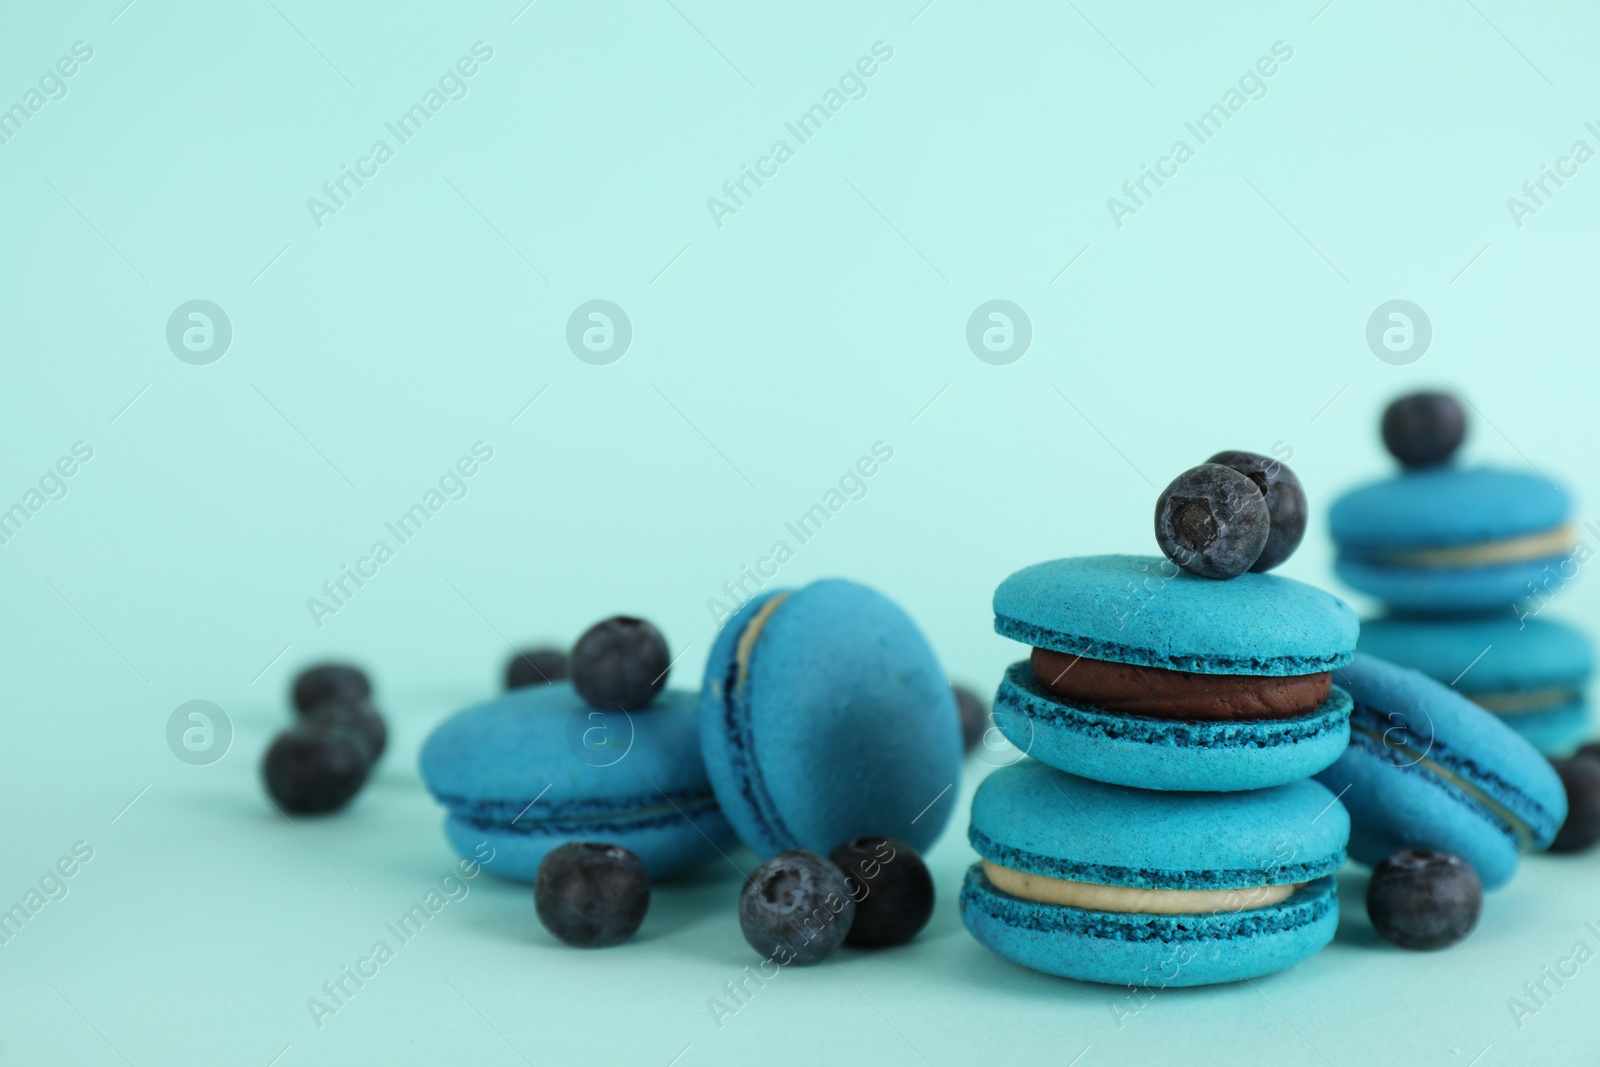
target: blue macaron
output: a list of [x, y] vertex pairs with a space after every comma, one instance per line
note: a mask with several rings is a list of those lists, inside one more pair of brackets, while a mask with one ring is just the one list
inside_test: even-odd
[[1354, 700], [1350, 748], [1317, 779], [1343, 798], [1351, 819], [1350, 856], [1372, 866], [1400, 849], [1424, 849], [1458, 854], [1475, 868], [1485, 889], [1500, 888], [1512, 879], [1522, 855], [1547, 848], [1566, 817], [1567, 803], [1563, 784], [1547, 760], [1499, 719], [1448, 686], [1422, 674], [1363, 653], [1335, 675]]
[[1094, 982], [1162, 987], [1213, 984], [1264, 975], [1302, 961], [1330, 942], [1338, 922], [1338, 902], [1333, 873], [1343, 863], [1350, 821], [1335, 796], [1311, 780], [1236, 794], [1153, 792], [1097, 783], [1028, 760], [997, 770], [981, 783], [973, 801], [969, 840], [982, 859], [969, 869], [959, 900], [963, 923], [978, 940], [998, 954], [1034, 970]]
[[1353, 490], [1335, 501], [1330, 511], [1330, 529], [1338, 550], [1335, 570], [1349, 585], [1403, 611], [1422, 613], [1465, 613], [1502, 610], [1528, 598], [1543, 596], [1569, 580], [1575, 535], [1570, 526], [1571, 502], [1568, 492], [1537, 474], [1496, 468], [1446, 466], [1411, 471]]
[[883, 595], [854, 581], [822, 580], [797, 590], [765, 590], [726, 621], [710, 652], [700, 704], [702, 752], [716, 797], [741, 839], [763, 860], [786, 849], [803, 848], [825, 854], [855, 837], [874, 835], [896, 838], [924, 851], [940, 835], [953, 809], [962, 760], [961, 730], [955, 698], [930, 646], [908, 614]]
[[429, 791], [448, 809], [445, 834], [460, 855], [480, 860], [488, 871], [510, 879], [532, 882], [545, 855], [564, 842], [603, 842], [625, 847], [639, 856], [652, 877], [666, 876], [716, 860], [734, 845], [732, 831], [718, 807], [700, 755], [697, 696], [691, 692], [664, 690], [648, 707], [634, 712], [604, 711], [587, 705], [565, 681], [518, 689], [454, 715], [433, 731], [421, 749], [420, 770]]
[[1585, 689], [1595, 664], [1590, 640], [1576, 627], [1542, 617], [1519, 618], [1508, 613], [1454, 618], [1426, 617], [1387, 617], [1363, 623], [1357, 649], [1440, 680], [1499, 717], [1543, 753], [1566, 753], [1587, 735], [1588, 710]]
[[1186, 574], [1161, 557], [1118, 555], [1055, 560], [1026, 568], [1005, 579], [994, 595], [995, 630], [1034, 647], [1033, 656], [1010, 667], [995, 696], [995, 724], [1017, 749], [1053, 766], [1095, 780], [1150, 789], [1220, 791], [1256, 789], [1306, 778], [1336, 760], [1348, 744], [1349, 700], [1326, 676], [1350, 660], [1358, 633], [1355, 615], [1342, 600], [1313, 587], [1271, 574], [1248, 573], [1223, 582]]

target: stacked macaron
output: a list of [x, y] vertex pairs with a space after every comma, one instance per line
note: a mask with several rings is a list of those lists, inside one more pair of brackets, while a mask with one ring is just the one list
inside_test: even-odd
[[1588, 716], [1584, 690], [1594, 665], [1589, 643], [1581, 632], [1542, 613], [1546, 604], [1573, 579], [1588, 550], [1577, 543], [1567, 491], [1536, 472], [1459, 465], [1454, 461], [1466, 432], [1466, 417], [1457, 399], [1441, 392], [1404, 395], [1388, 406], [1381, 423], [1384, 442], [1404, 467], [1400, 475], [1354, 489], [1335, 502], [1329, 517], [1338, 552], [1336, 570], [1346, 583], [1384, 603], [1389, 615], [1363, 626], [1360, 650], [1420, 671], [1453, 687], [1493, 713], [1547, 754], [1569, 751], [1584, 736]]
[[1291, 555], [1305, 530], [1305, 497], [1297, 479], [1282, 463], [1251, 453], [1227, 452], [1179, 476], [1157, 501], [1156, 534], [1166, 557], [1106, 556], [1058, 560], [1023, 569], [1005, 580], [994, 595], [995, 630], [1033, 647], [1030, 657], [1009, 668], [995, 699], [995, 725], [1027, 757], [988, 776], [974, 798], [969, 838], [980, 859], [968, 872], [961, 898], [962, 921], [979, 941], [1008, 959], [1043, 972], [1092, 981], [1166, 987], [1224, 982], [1269, 973], [1306, 958], [1331, 941], [1339, 914], [1332, 874], [1344, 861], [1350, 820], [1334, 794], [1309, 778], [1341, 757], [1349, 742], [1350, 697], [1333, 683], [1332, 672], [1350, 662], [1358, 635], [1354, 612], [1335, 596], [1265, 572]]

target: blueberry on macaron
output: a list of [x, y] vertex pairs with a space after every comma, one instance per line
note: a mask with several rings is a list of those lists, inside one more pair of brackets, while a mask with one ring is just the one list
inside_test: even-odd
[[1251, 479], [1264, 496], [1269, 518], [1270, 529], [1266, 544], [1261, 554], [1248, 569], [1261, 574], [1279, 566], [1291, 556], [1303, 539], [1308, 517], [1308, 508], [1305, 492], [1298, 478], [1288, 466], [1277, 460], [1257, 453], [1239, 450], [1229, 450], [1215, 454], [1206, 462], [1231, 468]]
[[505, 688], [509, 690], [563, 680], [568, 677], [568, 659], [566, 653], [552, 648], [534, 648], [519, 651], [507, 665], [505, 672]]
[[1454, 854], [1423, 850], [1403, 850], [1388, 857], [1374, 868], [1366, 893], [1367, 912], [1378, 934], [1399, 947], [1414, 950], [1433, 950], [1447, 947], [1465, 938], [1476, 927], [1482, 907], [1483, 889], [1478, 873], [1466, 860]]
[[323, 721], [306, 721], [278, 735], [266, 753], [263, 764], [263, 775], [268, 792], [281, 809], [292, 814], [324, 814], [343, 808], [356, 794], [365, 782], [371, 761], [367, 744], [353, 732]]
[[579, 695], [592, 706], [608, 710], [636, 711], [647, 707], [664, 687], [671, 663], [667, 643], [658, 629], [643, 619], [627, 616], [614, 616], [595, 624], [580, 637], [572, 652], [569, 667], [573, 685]]
[[832, 953], [845, 939], [855, 921], [857, 905], [844, 873], [830, 860], [810, 851], [795, 849], [780, 853], [765, 862], [747, 879], [739, 898], [739, 917], [742, 934], [756, 952], [782, 966], [792, 964], [802, 966], [818, 963]]
[[908, 943], [925, 927], [933, 912], [935, 898], [933, 878], [922, 859], [909, 844], [885, 837], [863, 837], [851, 841], [834, 850], [829, 859], [844, 873], [856, 906], [855, 917], [846, 939], [852, 945], [869, 948], [889, 947]]
[[633, 852], [616, 845], [591, 842], [566, 843], [548, 853], [538, 867], [533, 894], [537, 914], [544, 927], [564, 943], [581, 948], [603, 948], [621, 944], [633, 936], [643, 922], [650, 902], [650, 884], [644, 863]]
[[1265, 497], [1255, 481], [1233, 468], [1216, 463], [1205, 463], [1182, 473], [1158, 497], [1155, 513], [1155, 534], [1161, 550], [1175, 565], [1198, 576], [1215, 579], [1230, 579], [1251, 570], [1265, 550], [1271, 530], [1271, 518]]
[[1350, 745], [1351, 701], [1332, 673], [1351, 663], [1359, 625], [1353, 609], [1326, 591], [1274, 574], [1246, 573], [1224, 583], [1188, 574], [1167, 560], [1151, 556], [1091, 556], [1041, 562], [1005, 578], [992, 598], [996, 632], [1032, 647], [1030, 655], [1009, 667], [994, 697], [993, 727], [1027, 756], [1083, 777], [1147, 790], [1247, 791], [1298, 780], [1329, 767]]
[[1382, 417], [1381, 432], [1385, 447], [1407, 468], [1436, 466], [1445, 463], [1455, 454], [1465, 438], [1466, 424], [1464, 412], [1456, 397], [1443, 392], [1417, 392], [1400, 397], [1389, 404]]

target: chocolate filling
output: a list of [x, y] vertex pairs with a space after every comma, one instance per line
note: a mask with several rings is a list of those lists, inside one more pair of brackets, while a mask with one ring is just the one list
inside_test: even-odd
[[1167, 719], [1196, 720], [1241, 720], [1294, 718], [1314, 710], [1330, 696], [1331, 672], [1294, 676], [1210, 675], [1098, 660], [1036, 647], [1031, 654], [1031, 667], [1036, 680], [1049, 692], [1073, 703], [1121, 713]]

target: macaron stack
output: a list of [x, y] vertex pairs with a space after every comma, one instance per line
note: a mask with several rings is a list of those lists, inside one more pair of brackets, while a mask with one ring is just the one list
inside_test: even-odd
[[1105, 556], [1058, 560], [1029, 567], [1004, 580], [994, 596], [995, 630], [1032, 646], [1032, 654], [1008, 670], [994, 701], [996, 726], [1027, 757], [988, 776], [974, 798], [969, 838], [981, 860], [968, 871], [961, 897], [962, 921], [979, 941], [1006, 958], [1043, 972], [1091, 981], [1165, 987], [1232, 981], [1277, 971], [1311, 955], [1331, 940], [1339, 918], [1332, 873], [1344, 862], [1350, 820], [1336, 796], [1310, 777], [1336, 761], [1348, 747], [1351, 700], [1331, 679], [1355, 653], [1355, 614], [1338, 597], [1264, 572], [1289, 557], [1304, 531], [1305, 497], [1292, 471], [1267, 457], [1230, 451], [1178, 477], [1157, 503], [1156, 536], [1167, 557]]
[[1546, 754], [1570, 752], [1587, 730], [1586, 684], [1593, 670], [1593, 655], [1585, 634], [1545, 613], [1545, 608], [1575, 576], [1589, 549], [1578, 544], [1568, 492], [1539, 473], [1460, 465], [1454, 461], [1467, 429], [1459, 401], [1444, 393], [1419, 393], [1398, 398], [1386, 409], [1382, 425], [1383, 440], [1404, 468], [1399, 475], [1355, 489], [1336, 501], [1330, 512], [1331, 533], [1338, 547], [1337, 572], [1346, 583], [1386, 604], [1388, 616], [1363, 624], [1359, 649], [1442, 681], [1493, 713]]

